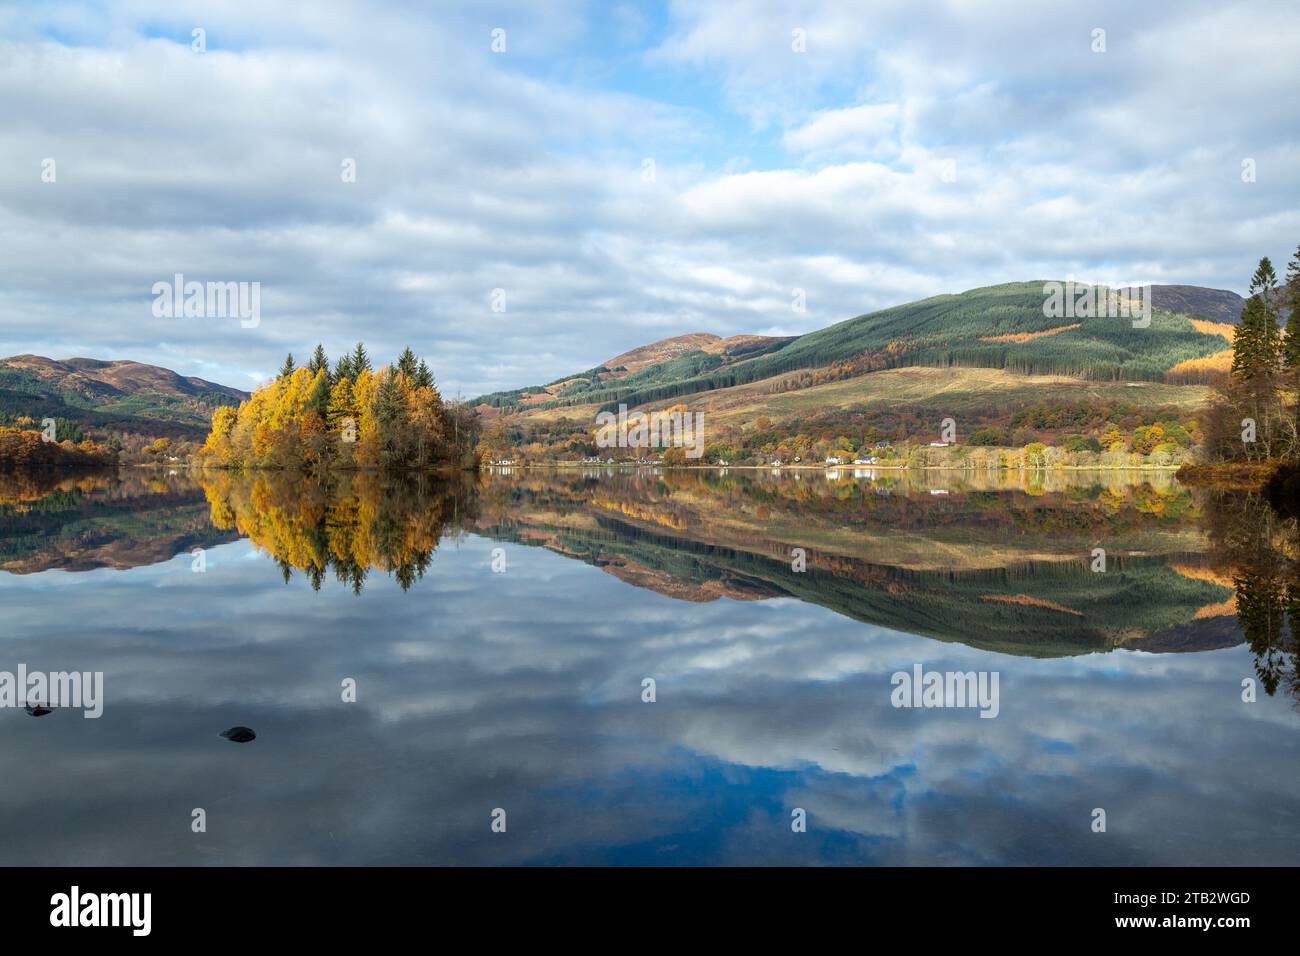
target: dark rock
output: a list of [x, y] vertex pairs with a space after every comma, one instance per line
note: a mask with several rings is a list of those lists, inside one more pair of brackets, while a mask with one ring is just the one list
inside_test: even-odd
[[252, 729], [242, 726], [236, 726], [221, 733], [220, 736], [237, 743], [245, 743], [250, 742], [256, 738], [256, 734]]

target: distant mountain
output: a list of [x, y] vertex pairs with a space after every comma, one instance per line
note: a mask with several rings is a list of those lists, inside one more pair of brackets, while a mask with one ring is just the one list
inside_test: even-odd
[[[668, 339], [624, 354], [604, 365], [542, 387], [483, 395], [478, 403], [514, 411], [593, 405], [609, 408], [623, 402], [631, 407], [773, 379], [772, 390], [787, 391], [825, 382], [828, 376], [845, 378], [902, 367], [966, 367], [1003, 369], [1018, 375], [1064, 375], [1092, 381], [1166, 381], [1166, 373], [1181, 365], [1180, 372], [1227, 349], [1225, 337], [1196, 327], [1188, 316], [1225, 322], [1239, 298], [1235, 293], [1189, 286], [1153, 286], [1154, 314], [1149, 328], [1135, 328], [1130, 318], [1045, 316], [1044, 281], [1002, 284], [931, 298], [865, 314], [792, 339], [726, 339], [696, 335]], [[718, 343], [738, 343], [721, 349]]]
[[631, 350], [600, 364], [609, 371], [610, 377], [618, 377], [639, 371], [645, 367], [672, 360], [696, 351], [721, 357], [722, 361], [743, 359], [766, 353], [792, 341], [795, 337], [769, 337], [754, 335], [739, 335], [725, 338], [709, 333], [692, 333], [665, 339]]
[[113, 398], [126, 394], [152, 394], [201, 398], [213, 393], [237, 400], [248, 398], [248, 393], [196, 377], [184, 377], [168, 369], [128, 360], [105, 361], [86, 358], [74, 358], [58, 361], [29, 354], [0, 359], [0, 365], [25, 370], [62, 391], [70, 391], [90, 399]]
[[24, 417], [38, 419], [50, 417], [77, 424], [87, 434], [121, 431], [156, 436], [194, 438], [206, 434], [214, 408], [224, 404], [236, 404], [249, 396], [246, 392], [195, 377], [186, 377], [168, 369], [127, 360], [105, 361], [86, 358], [55, 360], [25, 353], [0, 360], [0, 425]]
[[583, 404], [602, 400], [602, 396], [616, 389], [624, 390], [655, 386], [688, 378], [776, 351], [793, 341], [796, 337], [776, 337], [753, 335], [739, 335], [725, 338], [709, 333], [687, 333], [638, 347], [601, 363], [592, 369], [556, 380], [548, 384], [486, 395], [476, 400], [474, 404], [498, 407], [533, 407], [560, 404]]
[[1187, 285], [1152, 285], [1151, 290], [1153, 307], [1171, 312], [1184, 314], [1195, 318], [1235, 325], [1239, 322], [1241, 312], [1246, 300], [1235, 292]]

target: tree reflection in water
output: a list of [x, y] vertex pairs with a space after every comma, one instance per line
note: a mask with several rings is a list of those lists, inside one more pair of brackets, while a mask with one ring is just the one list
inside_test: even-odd
[[1300, 700], [1300, 584], [1300, 524], [1295, 516], [1278, 512], [1261, 492], [1210, 491], [1204, 510], [1214, 563], [1233, 580], [1236, 593], [1237, 617], [1245, 639], [1255, 657], [1255, 668], [1259, 681], [1271, 697], [1280, 688]]
[[218, 529], [235, 529], [276, 560], [287, 584], [295, 569], [303, 572], [317, 591], [329, 572], [359, 595], [371, 569], [378, 568], [392, 575], [405, 591], [424, 575], [447, 529], [458, 527], [472, 504], [472, 485], [466, 480], [430, 480], [421, 476], [391, 477], [360, 473], [319, 480], [271, 473], [251, 477], [216, 472], [200, 478], [210, 509], [212, 522]]

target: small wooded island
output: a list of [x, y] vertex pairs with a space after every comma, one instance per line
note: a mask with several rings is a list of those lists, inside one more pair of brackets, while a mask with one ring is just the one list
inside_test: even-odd
[[224, 406], [213, 411], [211, 431], [197, 458], [203, 466], [234, 469], [367, 470], [397, 471], [454, 470], [476, 466], [477, 432], [473, 412], [459, 404], [444, 402], [425, 361], [406, 348], [393, 365], [374, 368], [362, 343], [330, 369], [323, 346], [318, 345], [309, 364], [297, 368], [290, 353], [276, 378], [235, 408]]

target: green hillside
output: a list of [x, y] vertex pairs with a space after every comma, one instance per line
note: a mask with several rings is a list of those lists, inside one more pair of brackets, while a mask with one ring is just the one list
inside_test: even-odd
[[[55, 418], [60, 436], [76, 440], [86, 436], [101, 436], [111, 432], [125, 432], [152, 437], [202, 439], [209, 430], [212, 410], [220, 405], [237, 405], [243, 392], [197, 379], [183, 379], [168, 370], [131, 363], [96, 363], [116, 371], [114, 364], [126, 369], [115, 378], [105, 375], [92, 379], [74, 363], [90, 363], [85, 359], [65, 363], [25, 356], [0, 360], [0, 425], [11, 425], [23, 419]], [[139, 369], [149, 373], [130, 376]]]
[[[854, 363], [862, 372], [906, 366], [957, 366], [999, 368], [1026, 374], [1065, 374], [1093, 380], [1162, 380], [1165, 372], [1183, 360], [1206, 357], [1224, 349], [1224, 339], [1199, 332], [1186, 316], [1156, 308], [1148, 328], [1134, 328], [1130, 318], [1049, 318], [1044, 315], [1044, 281], [1000, 285], [937, 297], [866, 314], [802, 336], [774, 351], [719, 368], [693, 354], [643, 369], [634, 375], [601, 383], [591, 377], [586, 388], [528, 407], [539, 408], [592, 403], [608, 407], [623, 403], [632, 406], [745, 384], [789, 372], [826, 367], [834, 363]], [[498, 393], [478, 400], [499, 407], [517, 408], [518, 393]]]

